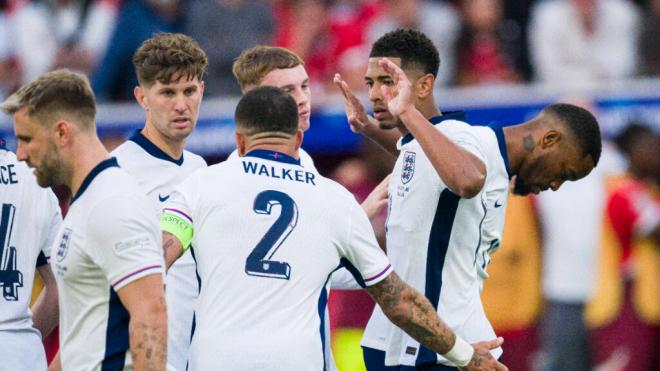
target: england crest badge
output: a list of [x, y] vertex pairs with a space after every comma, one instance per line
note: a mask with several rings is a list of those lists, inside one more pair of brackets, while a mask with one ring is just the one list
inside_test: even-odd
[[72, 229], [68, 228], [65, 228], [62, 235], [57, 252], [56, 258], [58, 262], [62, 262], [66, 255], [67, 254], [70, 242], [70, 238], [72, 233]]
[[412, 178], [414, 176], [416, 152], [406, 151], [404, 154], [403, 165], [401, 175], [401, 179], [403, 184], [407, 184]]

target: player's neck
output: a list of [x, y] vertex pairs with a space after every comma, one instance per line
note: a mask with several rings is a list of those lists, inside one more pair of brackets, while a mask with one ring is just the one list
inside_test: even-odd
[[267, 150], [279, 152], [285, 154], [299, 160], [299, 151], [291, 141], [287, 139], [275, 138], [261, 138], [263, 139], [258, 139], [246, 144], [244, 155], [254, 150]]
[[440, 109], [435, 102], [433, 95], [430, 95], [429, 98], [423, 99], [419, 104], [418, 109], [423, 116], [427, 119], [443, 115]]
[[87, 138], [80, 141], [80, 145], [71, 152], [72, 159], [70, 175], [66, 181], [66, 185], [70, 188], [72, 194], [75, 195], [85, 179], [96, 166], [101, 162], [109, 158], [109, 154], [96, 135], [91, 138]]
[[164, 152], [169, 156], [176, 160], [180, 159], [183, 153], [185, 145], [185, 140], [172, 140], [164, 136], [157, 130], [151, 125], [150, 126], [147, 122], [141, 132], [145, 137], [157, 147]]
[[507, 153], [509, 161], [509, 167], [512, 175], [517, 175], [525, 157], [530, 153], [525, 147], [524, 142], [529, 140], [530, 137], [533, 138], [532, 134], [524, 124], [520, 124], [503, 127], [503, 133], [505, 138]]

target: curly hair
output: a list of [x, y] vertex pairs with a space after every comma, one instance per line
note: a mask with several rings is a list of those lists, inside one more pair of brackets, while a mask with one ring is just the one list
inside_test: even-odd
[[440, 64], [440, 58], [438, 50], [431, 40], [424, 34], [418, 31], [410, 29], [398, 29], [387, 33], [379, 38], [373, 45], [369, 57], [395, 57], [401, 59], [401, 69], [418, 69], [424, 72], [425, 74], [430, 73], [436, 78]]
[[595, 165], [597, 165], [600, 157], [602, 148], [600, 131], [598, 123], [596, 119], [590, 112], [583, 108], [570, 104], [561, 103], [548, 106], [543, 111], [553, 115], [559, 119], [569, 130], [573, 135], [581, 149], [584, 155], [589, 155], [593, 160]]
[[157, 81], [166, 84], [176, 81], [183, 77], [190, 79], [196, 78], [201, 81], [208, 65], [208, 59], [206, 54], [192, 38], [184, 34], [158, 33], [151, 38], [143, 42], [133, 56], [133, 62], [139, 83], [143, 85], [152, 85]]

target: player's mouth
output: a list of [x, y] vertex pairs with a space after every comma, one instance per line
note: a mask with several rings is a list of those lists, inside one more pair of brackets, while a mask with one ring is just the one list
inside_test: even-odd
[[175, 127], [186, 127], [191, 124], [191, 119], [188, 117], [178, 117], [171, 121], [175, 124]]
[[299, 113], [299, 117], [303, 119], [308, 119], [310, 116], [310, 112], [308, 111], [300, 111]]
[[382, 120], [388, 117], [389, 116], [389, 112], [387, 109], [379, 108], [374, 108], [373, 113], [374, 111], [374, 117], [378, 120]]

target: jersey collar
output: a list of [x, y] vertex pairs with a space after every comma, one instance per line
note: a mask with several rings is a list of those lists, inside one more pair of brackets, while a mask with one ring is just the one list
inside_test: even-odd
[[103, 171], [109, 168], [114, 167], [119, 167], [117, 160], [114, 156], [110, 158], [105, 160], [96, 165], [84, 179], [80, 187], [70, 202], [71, 205], [78, 199], [89, 186], [94, 179]]
[[254, 157], [290, 164], [301, 165], [299, 159], [296, 159], [286, 154], [280, 152], [269, 150], [257, 149], [249, 152], [245, 154], [245, 157]]
[[[465, 111], [449, 111], [441, 115], [433, 117], [428, 120], [432, 123], [431, 124], [435, 125], [443, 121], [450, 120], [456, 120], [460, 121], [467, 122], [467, 117]], [[409, 133], [401, 139], [401, 145], [404, 145], [412, 141], [415, 137], [411, 134], [413, 133]]]
[[132, 141], [138, 145], [151, 155], [156, 158], [171, 162], [179, 166], [183, 165], [184, 159], [183, 153], [179, 159], [175, 159], [169, 155], [159, 148], [146, 137], [141, 133], [141, 129], [137, 129], [128, 139], [128, 140]]
[[504, 162], [505, 168], [510, 179], [512, 175], [511, 173], [509, 161], [505, 138], [502, 125], [496, 123], [492, 123], [487, 126], [493, 130], [496, 136], [498, 143], [499, 150]]

